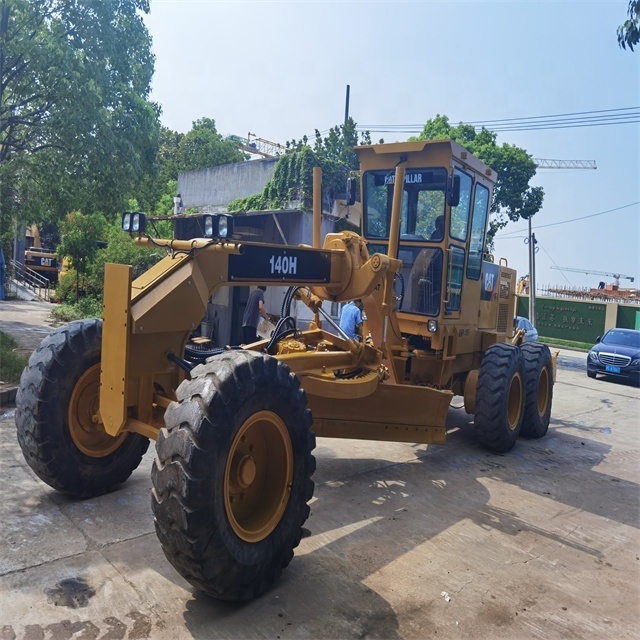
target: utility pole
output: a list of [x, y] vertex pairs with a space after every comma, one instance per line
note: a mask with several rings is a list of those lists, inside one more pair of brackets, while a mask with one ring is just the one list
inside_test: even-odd
[[[524, 243], [529, 243], [529, 319], [534, 328], [536, 325], [536, 311], [535, 306], [536, 284], [535, 257], [537, 241], [535, 235], [532, 231], [532, 215], [528, 219], [528, 236]], [[596, 162], [587, 160], [565, 160], [543, 159], [536, 158], [534, 161], [538, 169], [589, 169], [593, 170], [597, 169]]]
[[350, 89], [350, 85], [347, 85], [346, 88], [345, 110], [345, 118], [344, 122], [345, 126], [346, 126], [349, 116], [349, 107]]
[[535, 266], [536, 240], [535, 235], [532, 231], [532, 224], [531, 220], [532, 216], [529, 216], [528, 221], [528, 237], [526, 241], [529, 245], [529, 319], [534, 328], [536, 325], [536, 318], [535, 299], [536, 289]]

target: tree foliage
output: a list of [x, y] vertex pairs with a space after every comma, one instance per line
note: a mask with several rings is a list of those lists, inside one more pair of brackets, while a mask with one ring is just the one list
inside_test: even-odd
[[[179, 172], [203, 169], [219, 165], [244, 161], [247, 157], [239, 148], [238, 141], [228, 137], [224, 137], [217, 131], [215, 120], [204, 117], [193, 122], [190, 131], [185, 134], [161, 127], [159, 145], [155, 166], [145, 177], [144, 183], [138, 195], [143, 208], [154, 211], [160, 204], [160, 200], [167, 197], [170, 188], [174, 188], [170, 195], [172, 199], [176, 194], [176, 186]], [[171, 200], [170, 210], [174, 207]]]
[[542, 187], [532, 187], [529, 183], [536, 172], [536, 165], [531, 156], [522, 148], [504, 143], [500, 147], [497, 143], [497, 134], [483, 127], [478, 133], [473, 126], [462, 124], [453, 127], [446, 116], [438, 115], [433, 119], [428, 120], [418, 139], [431, 140], [450, 138], [464, 147], [498, 173], [498, 179], [494, 189], [491, 209], [492, 217], [486, 243], [491, 246], [496, 232], [506, 226], [509, 222], [528, 218], [541, 210], [544, 194]]
[[634, 46], [640, 42], [640, 0], [630, 0], [627, 13], [629, 17], [617, 30], [618, 43], [624, 50], [628, 46], [631, 51], [634, 51]]
[[68, 257], [72, 267], [81, 273], [85, 272], [88, 265], [95, 256], [98, 250], [98, 242], [104, 240], [106, 223], [103, 216], [99, 214], [92, 214], [86, 215], [76, 211], [68, 214], [61, 224], [61, 243], [57, 250], [58, 255]]
[[179, 171], [190, 171], [243, 161], [247, 158], [238, 148], [238, 144], [232, 140], [224, 138], [216, 129], [215, 120], [206, 117], [195, 121], [190, 131], [180, 138], [178, 145], [178, 161]]
[[[132, 265], [134, 280], [167, 254], [163, 248], [150, 249], [136, 245], [133, 239], [121, 229], [120, 222], [107, 223], [101, 214], [91, 214], [86, 216], [78, 212], [73, 212], [67, 216], [61, 224], [62, 242], [58, 249], [58, 255], [65, 255], [70, 262], [71, 269], [63, 273], [56, 289], [57, 296], [64, 302], [73, 303], [74, 308], [81, 304], [78, 310], [100, 308], [104, 287], [104, 270], [106, 262]], [[66, 319], [75, 319], [77, 316], [70, 316]], [[65, 309], [65, 314], [69, 314], [69, 309]], [[130, 205], [135, 203], [129, 200]], [[134, 210], [138, 207], [129, 207]], [[77, 317], [90, 317], [81, 315]]]
[[3, 227], [11, 213], [28, 222], [44, 218], [60, 218], [73, 209], [109, 211], [118, 210], [154, 159], [157, 142], [159, 109], [148, 100], [154, 64], [150, 38], [140, 13], [149, 11], [149, 0], [0, 0], [0, 171]]

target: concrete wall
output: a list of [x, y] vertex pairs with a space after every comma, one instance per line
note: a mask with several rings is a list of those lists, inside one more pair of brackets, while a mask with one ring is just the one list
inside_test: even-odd
[[245, 197], [261, 193], [265, 185], [272, 177], [277, 159], [261, 159], [232, 164], [224, 165], [200, 170], [178, 173], [178, 191], [181, 195], [183, 208], [196, 208], [206, 213], [213, 213], [225, 210], [229, 202], [238, 198]]

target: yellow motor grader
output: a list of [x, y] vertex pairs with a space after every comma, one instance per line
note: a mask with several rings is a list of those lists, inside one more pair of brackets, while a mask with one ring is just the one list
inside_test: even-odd
[[[133, 282], [130, 265], [106, 265], [103, 319], [79, 320], [59, 329], [42, 342], [23, 373], [16, 401], [18, 438], [27, 461], [40, 478], [59, 491], [77, 497], [95, 496], [114, 489], [136, 469], [152, 438], [157, 444], [152, 473], [155, 526], [166, 557], [191, 584], [215, 597], [233, 601], [248, 600], [268, 590], [291, 560], [309, 513], [316, 436], [444, 444], [446, 415], [453, 395], [462, 396], [481, 444], [497, 453], [509, 450], [520, 436], [537, 439], [547, 432], [551, 412], [554, 364], [546, 345], [524, 342], [514, 330], [516, 273], [503, 262], [486, 261], [483, 253], [495, 172], [453, 141], [441, 140], [357, 147], [361, 175], [362, 233], [328, 233], [321, 246], [321, 174], [314, 171], [313, 246], [276, 245], [235, 240], [233, 215], [200, 215], [200, 237], [161, 239], [149, 236], [144, 213], [125, 213], [122, 226], [142, 245], [167, 248], [167, 256]], [[211, 351], [195, 365], [188, 345], [192, 331], [204, 317], [208, 300], [220, 286], [288, 285], [283, 316], [269, 340]], [[366, 319], [363, 342], [347, 337], [321, 304], [362, 299]], [[293, 299], [304, 301], [314, 316], [308, 328], [300, 331], [289, 311]], [[352, 182], [348, 199], [356, 198]]]

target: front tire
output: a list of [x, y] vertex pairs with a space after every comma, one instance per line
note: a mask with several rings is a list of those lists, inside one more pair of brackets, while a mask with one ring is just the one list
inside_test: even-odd
[[18, 441], [28, 464], [42, 480], [58, 491], [77, 498], [93, 497], [111, 491], [124, 482], [138, 466], [149, 445], [149, 440], [139, 434], [125, 433], [112, 437], [104, 431], [95, 418], [98, 410], [99, 397], [102, 321], [96, 318], [74, 322], [60, 328], [44, 339], [38, 348], [31, 356], [22, 376], [16, 398], [16, 421]]
[[483, 446], [492, 451], [499, 453], [506, 452], [514, 446], [520, 432], [524, 413], [524, 366], [521, 352], [517, 347], [504, 343], [498, 343], [490, 346], [484, 354], [479, 371], [475, 402], [475, 413], [474, 422], [476, 435]]
[[170, 405], [165, 414], [166, 428], [161, 430], [156, 445], [157, 456], [152, 469], [153, 502], [156, 530], [166, 557], [182, 576], [198, 589], [222, 600], [242, 601], [257, 597], [274, 584], [290, 561], [302, 535], [302, 527], [309, 514], [308, 502], [313, 494], [312, 474], [315, 470], [315, 437], [311, 430], [311, 413], [306, 407], [306, 398], [297, 378], [283, 362], [256, 352], [241, 350], [226, 352], [191, 370], [192, 379], [181, 384], [177, 391], [178, 401]]
[[534, 439], [541, 438], [547, 433], [550, 420], [553, 392], [553, 367], [551, 355], [548, 346], [540, 343], [524, 343], [520, 348], [522, 352], [524, 362], [525, 392], [524, 416], [520, 435], [525, 438]]

